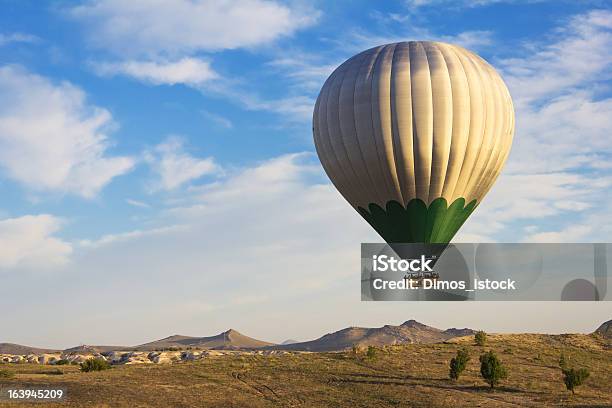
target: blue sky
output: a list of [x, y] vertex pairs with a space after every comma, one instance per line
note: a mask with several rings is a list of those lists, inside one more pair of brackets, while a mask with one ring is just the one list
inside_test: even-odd
[[[533, 304], [505, 305], [504, 325], [494, 315], [477, 313], [478, 305], [466, 305], [462, 318], [449, 318], [446, 305], [361, 305], [357, 278], [360, 242], [380, 240], [331, 187], [315, 156], [311, 130], [311, 111], [320, 87], [333, 68], [357, 52], [382, 43], [416, 39], [430, 39], [460, 44], [480, 54], [501, 72], [515, 101], [517, 125], [513, 150], [500, 180], [456, 238], [461, 241], [608, 242], [612, 235], [610, 202], [612, 98], [612, 7], [605, 1], [568, 2], [483, 0], [471, 1], [417, 0], [400, 2], [208, 1], [137, 1], [101, 0], [77, 2], [0, 1], [0, 272], [0, 307], [15, 311], [0, 341], [63, 346], [78, 342], [138, 342], [176, 332], [205, 335], [232, 327], [269, 340], [304, 339], [351, 324], [385, 324], [415, 318], [440, 326], [471, 325], [493, 330], [589, 330], [612, 311], [608, 304], [541, 306], [530, 322], [514, 318], [517, 309], [531, 311]], [[62, 328], [48, 321], [34, 331], [30, 321], [44, 311], [54, 316], [69, 315], [71, 323]], [[78, 327], [93, 318], [97, 328], [84, 335]], [[568, 323], [554, 317], [560, 313], [577, 317]]]

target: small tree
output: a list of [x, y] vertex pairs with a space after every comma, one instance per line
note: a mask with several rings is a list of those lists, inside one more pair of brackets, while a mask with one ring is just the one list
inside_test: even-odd
[[566, 388], [574, 394], [575, 392], [575, 387], [582, 385], [587, 378], [588, 378], [590, 374], [588, 370], [584, 368], [576, 369], [571, 368], [567, 369], [562, 370], [564, 377], [564, 381]]
[[474, 337], [476, 345], [481, 346], [485, 346], [487, 338], [487, 334], [483, 331], [477, 331]]
[[80, 364], [80, 370], [84, 372], [96, 371], [100, 371], [110, 369], [111, 365], [105, 360], [100, 358], [91, 358], [86, 360]]
[[376, 354], [376, 349], [375, 347], [370, 345], [369, 347], [368, 345], [366, 356], [370, 359], [374, 358]]
[[507, 371], [505, 367], [502, 363], [497, 357], [493, 351], [488, 352], [483, 354], [480, 357], [481, 366], [480, 371], [482, 376], [492, 389], [499, 384], [500, 380], [507, 378]]
[[568, 360], [563, 352], [560, 354], [559, 361], [559, 367], [562, 369], [566, 369], [568, 366]]
[[449, 377], [453, 380], [457, 380], [466, 367], [467, 363], [470, 359], [469, 352], [465, 349], [459, 349], [457, 353], [456, 357], [452, 358], [450, 362], [450, 366]]

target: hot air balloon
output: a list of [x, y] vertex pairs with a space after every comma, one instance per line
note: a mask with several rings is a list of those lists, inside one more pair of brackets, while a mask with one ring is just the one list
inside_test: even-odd
[[505, 84], [494, 68], [476, 54], [461, 47], [440, 42], [412, 41], [378, 46], [353, 56], [338, 67], [326, 81], [316, 101], [313, 118], [313, 131], [316, 150], [324, 169], [334, 185], [344, 197], [388, 243], [448, 243], [492, 186], [508, 157], [514, 132], [514, 113], [511, 97]]

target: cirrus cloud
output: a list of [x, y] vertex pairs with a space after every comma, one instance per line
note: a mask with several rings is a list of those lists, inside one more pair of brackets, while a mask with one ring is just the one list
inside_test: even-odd
[[106, 76], [123, 75], [131, 77], [142, 82], [149, 83], [155, 85], [167, 85], [184, 84], [194, 86], [201, 84], [212, 79], [218, 78], [217, 74], [210, 66], [209, 62], [201, 59], [186, 57], [175, 61], [143, 61], [131, 60], [111, 63], [111, 62], [94, 63], [93, 67], [96, 73], [102, 76]]

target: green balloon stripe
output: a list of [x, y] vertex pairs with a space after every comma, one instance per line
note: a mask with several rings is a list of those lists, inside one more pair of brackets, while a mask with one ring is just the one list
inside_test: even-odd
[[[465, 201], [463, 198], [459, 198], [452, 203], [442, 217], [439, 218], [439, 221], [436, 225], [437, 228], [432, 232], [431, 242], [437, 243], [446, 242], [445, 239], [449, 232], [449, 231], [455, 223], [457, 217], [464, 208]], [[442, 199], [445, 203], [446, 205], [446, 200]]]
[[358, 211], [379, 234], [389, 243], [448, 243], [467, 219], [477, 205], [476, 199], [465, 205], [465, 198], [458, 198], [449, 207], [445, 198], [440, 197], [432, 201], [428, 207], [423, 200], [415, 199], [409, 201], [406, 207], [394, 200], [387, 202], [385, 209], [374, 203], [370, 203], [367, 210], [358, 206]]

